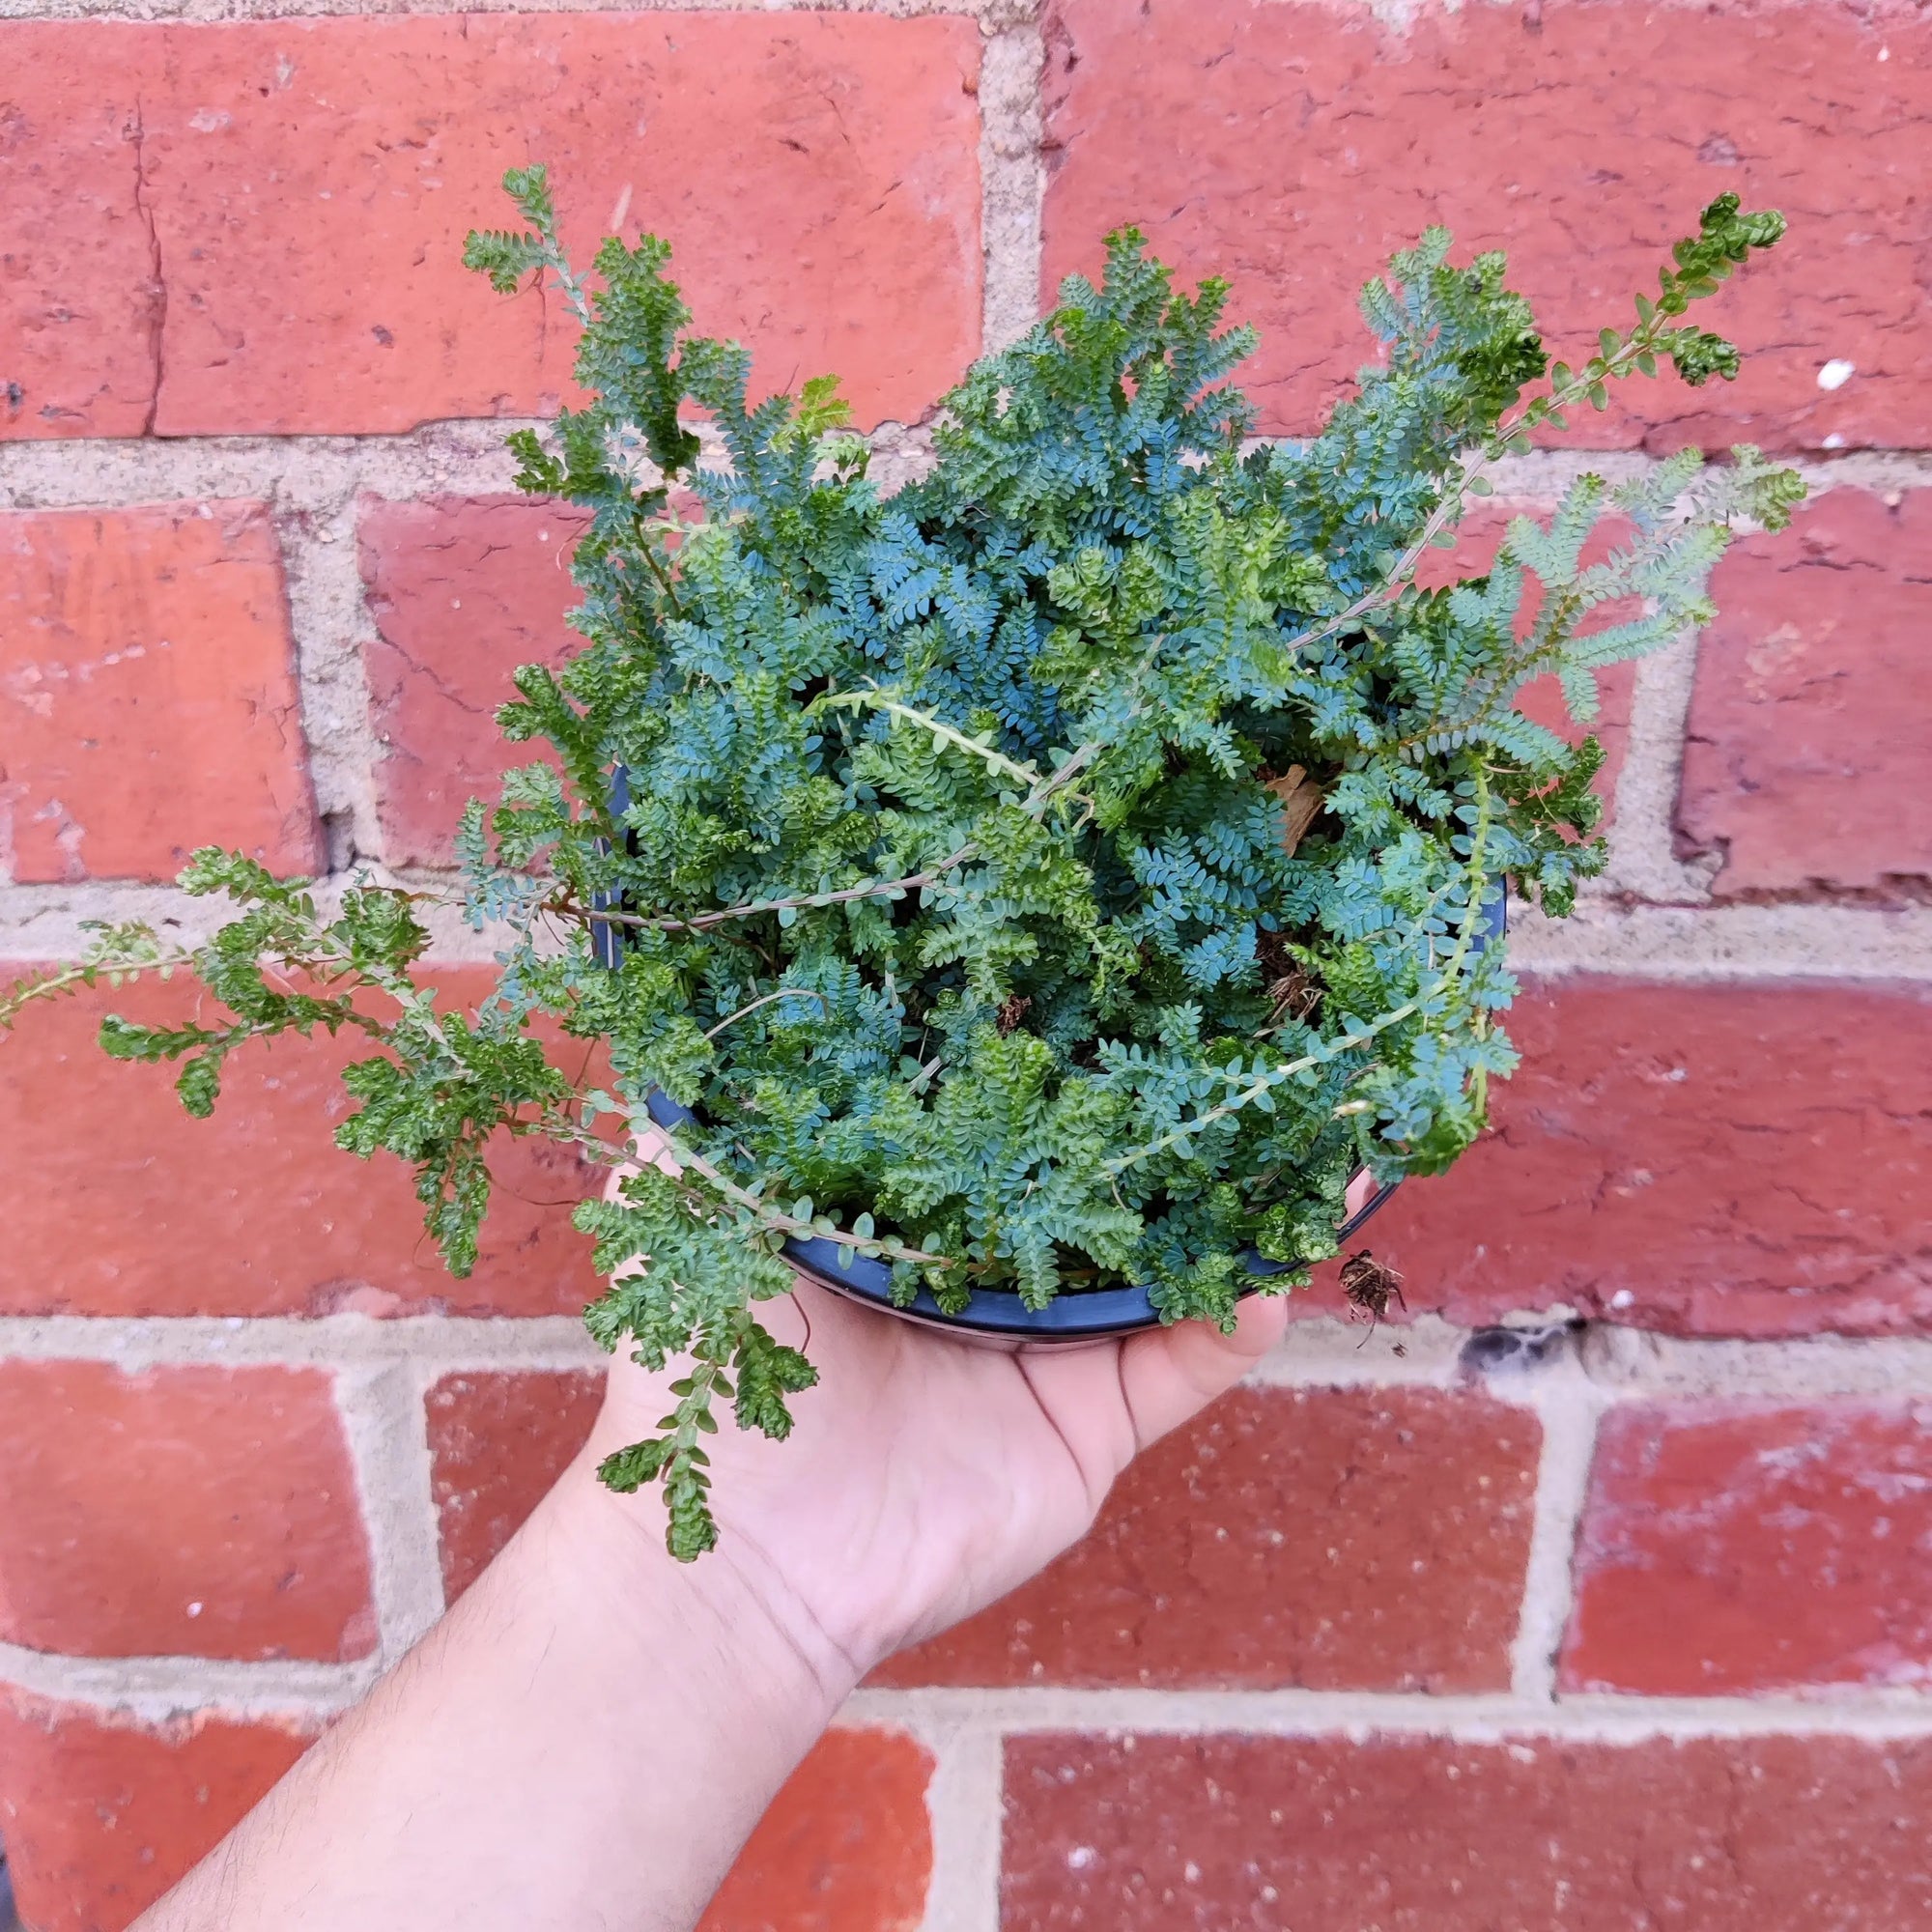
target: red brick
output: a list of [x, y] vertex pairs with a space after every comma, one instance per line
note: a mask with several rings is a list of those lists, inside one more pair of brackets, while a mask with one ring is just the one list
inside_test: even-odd
[[460, 266], [465, 231], [514, 219], [497, 184], [506, 165], [548, 161], [568, 243], [583, 261], [616, 215], [667, 235], [702, 330], [750, 342], [768, 388], [827, 369], [846, 374], [861, 417], [917, 417], [960, 372], [980, 340], [978, 33], [969, 19], [713, 13], [286, 19], [224, 23], [15, 22], [6, 27], [18, 143], [37, 159], [14, 161], [0, 253], [19, 261], [9, 308], [40, 349], [17, 377], [27, 390], [14, 434], [134, 433], [133, 389], [145, 364], [157, 433], [401, 431], [428, 419], [547, 411], [569, 386], [575, 339], [554, 295], [500, 298]]
[[1922, 898], [1932, 876], [1932, 667], [1924, 643], [1932, 629], [1932, 489], [1879, 495], [1848, 487], [1831, 491], [1802, 509], [1786, 532], [1748, 539], [1720, 565], [1713, 587], [1720, 614], [1702, 639], [1688, 727], [1678, 831], [1689, 846], [1722, 856], [1713, 889], [1720, 898], [1833, 893], [1883, 898]]
[[905, 1735], [878, 1730], [833, 1730], [822, 1739], [774, 1801], [699, 1923], [699, 1932], [916, 1932], [923, 1922], [933, 1860], [924, 1794], [934, 1766], [925, 1749]]
[[38, 62], [28, 81], [22, 24], [13, 20], [0, 30], [0, 438], [140, 435], [149, 427], [163, 313], [153, 235], [140, 206], [141, 114], [130, 99], [103, 99], [99, 76], [84, 61]]
[[1174, 1932], [1181, 1926], [1280, 1932], [1601, 1932], [1627, 1927], [1696, 1927], [1698, 1932], [1868, 1932], [1924, 1924], [1932, 1915], [1932, 1862], [1921, 1822], [1932, 1798], [1932, 1739], [1882, 1742], [1829, 1736], [1643, 1741], [1629, 1746], [1523, 1737], [1484, 1744], [1374, 1734], [1359, 1743], [1337, 1737], [1032, 1736], [1008, 1743], [1003, 1932]]
[[99, 1362], [15, 1360], [0, 1364], [0, 1639], [31, 1648], [92, 1657], [189, 1655], [246, 1660], [296, 1658], [335, 1661], [366, 1656], [376, 1642], [366, 1535], [330, 1377], [311, 1369], [168, 1367], [131, 1374]]
[[[1672, 1332], [1757, 1336], [1922, 1332], [1932, 1327], [1932, 1268], [1925, 1251], [1922, 1206], [1932, 1188], [1932, 1119], [1924, 1112], [1922, 1069], [1932, 1056], [1932, 996], [1923, 986], [1777, 981], [1698, 984], [1577, 976], [1531, 985], [1504, 1021], [1524, 1061], [1515, 1077], [1492, 1089], [1493, 1127], [1447, 1177], [1408, 1181], [1362, 1238], [1404, 1272], [1410, 1310], [1439, 1309], [1458, 1321], [1482, 1322], [1511, 1309], [1569, 1304], [1587, 1315]], [[1328, 1314], [1344, 1312], [1329, 1269], [1302, 1307]]]
[[1921, 1687], [1932, 1679], [1932, 1406], [1915, 1405], [1789, 1406], [1732, 1402], [1613, 1409], [1603, 1424], [1577, 1558], [1577, 1605], [1561, 1662], [1566, 1688], [1688, 1696], [1742, 1693], [1833, 1684]]
[[[1699, 9], [1596, 0], [1533, 9], [1429, 6], [1406, 31], [1378, 24], [1369, 8], [1266, 0], [1059, 0], [1050, 36], [1045, 282], [1097, 266], [1102, 232], [1132, 220], [1189, 276], [1221, 271], [1234, 281], [1232, 314], [1259, 322], [1265, 340], [1247, 379], [1269, 430], [1306, 431], [1372, 347], [1351, 300], [1359, 284], [1434, 221], [1453, 229], [1462, 260], [1485, 246], [1510, 250], [1513, 284], [1531, 296], [1552, 353], [1578, 361], [1604, 324], [1632, 324], [1631, 294], [1656, 288], [1656, 269], [1710, 198], [1728, 189], [1793, 217], [1788, 242], [1705, 308], [1750, 354], [1737, 385], [1627, 384], [1633, 413], [1581, 414], [1592, 443], [1752, 440], [1774, 446], [1923, 445], [1932, 435], [1932, 375], [1909, 347], [1923, 295], [1917, 247], [1932, 175], [1932, 148], [1920, 136], [1932, 91], [1932, 24], [1904, 7], [1813, 7], [1733, 0]], [[1848, 358], [1859, 372], [1834, 393], [1817, 387], [1821, 364]]]
[[278, 546], [264, 505], [249, 502], [167, 503], [121, 510], [0, 513], [0, 871], [25, 883], [102, 878], [171, 879], [196, 845], [213, 842], [246, 851], [279, 872], [314, 872], [320, 860]]
[[585, 1443], [601, 1404], [605, 1377], [602, 1369], [565, 1372], [514, 1371], [454, 1375], [441, 1378], [429, 1390], [426, 1407], [445, 1600], [453, 1603], [495, 1557]]
[[[0, 1249], [0, 1314], [223, 1315], [437, 1312], [522, 1316], [577, 1312], [599, 1292], [585, 1240], [570, 1227], [571, 1207], [599, 1184], [570, 1151], [533, 1139], [504, 1145], [491, 1156], [498, 1184], [484, 1227], [480, 1264], [467, 1282], [449, 1276], [424, 1232], [409, 1168], [385, 1152], [363, 1164], [333, 1147], [330, 1129], [352, 1109], [337, 1069], [367, 1052], [351, 1038], [255, 1042], [230, 1058], [213, 1119], [197, 1122], [183, 1114], [167, 1069], [110, 1063], [94, 1042], [104, 1012], [156, 1024], [195, 1011], [194, 989], [182, 980], [96, 991], [31, 1009], [0, 1047], [0, 1168], [11, 1183], [10, 1237]], [[481, 968], [448, 968], [427, 974], [452, 1006], [475, 1002], [491, 981]]]
[[[1573, 720], [1558, 680], [1552, 673], [1535, 678], [1516, 695], [1515, 705], [1527, 717], [1573, 744], [1593, 733], [1604, 747], [1605, 760], [1592, 786], [1606, 808], [1598, 830], [1607, 829], [1628, 744], [1635, 675], [1635, 662], [1623, 662], [1598, 673], [1600, 713], [1588, 725]], [[1512, 517], [1525, 514], [1547, 524], [1554, 507], [1553, 503], [1490, 501], [1472, 505], [1459, 526], [1453, 551], [1427, 551], [1415, 575], [1424, 587], [1443, 588], [1491, 568]], [[1628, 528], [1612, 522], [1585, 548], [1584, 561], [1595, 564], [1628, 536]], [[1526, 635], [1542, 604], [1542, 587], [1532, 573], [1526, 584], [1517, 633]], [[1631, 614], [1621, 603], [1604, 606], [1586, 620], [1586, 632], [1603, 628]]]
[[1302, 1391], [1240, 1389], [1132, 1466], [1086, 1541], [990, 1611], [888, 1666], [879, 1679], [892, 1684], [1203, 1687], [1475, 1690], [1506, 1688], [1527, 1552], [1540, 1430], [1533, 1415], [1473, 1396], [1426, 1389]]
[[36, 1932], [120, 1932], [203, 1858], [294, 1764], [310, 1740], [294, 1724], [236, 1720], [206, 1713], [152, 1728], [122, 1716], [13, 1691], [0, 1692], [0, 1827], [23, 1921]]
[[520, 497], [365, 502], [359, 521], [361, 566], [377, 635], [367, 651], [372, 724], [384, 751], [376, 772], [384, 858], [392, 865], [454, 863], [454, 827], [471, 796], [494, 802], [501, 771], [540, 754], [536, 749], [505, 744], [495, 724], [496, 707], [516, 696], [509, 675], [524, 662], [554, 664], [581, 642], [563, 620], [579, 599], [568, 570], [569, 547], [584, 524], [580, 514]]

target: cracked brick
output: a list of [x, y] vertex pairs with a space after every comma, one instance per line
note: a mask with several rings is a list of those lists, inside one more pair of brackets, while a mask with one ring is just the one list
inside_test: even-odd
[[563, 621], [579, 597], [568, 571], [568, 550], [587, 521], [577, 511], [519, 496], [397, 501], [366, 499], [357, 520], [361, 565], [375, 635], [365, 649], [372, 724], [380, 749], [375, 778], [384, 858], [392, 865], [450, 866], [459, 815], [472, 795], [494, 803], [501, 771], [545, 755], [547, 747], [507, 744], [494, 724], [497, 707], [516, 696], [509, 674], [526, 661], [554, 665], [582, 642]]
[[1689, 849], [1721, 855], [1712, 890], [1719, 899], [1834, 898], [1891, 903], [1932, 900], [1932, 490], [1880, 492], [1839, 487], [1803, 507], [1785, 532], [1747, 538], [1720, 563], [1712, 588], [1719, 615], [1700, 640], [1676, 820], [1679, 838]]
[[437, 418], [540, 413], [570, 395], [575, 335], [553, 294], [499, 298], [460, 264], [465, 232], [515, 218], [498, 186], [505, 165], [539, 158], [551, 165], [568, 244], [585, 258], [612, 221], [664, 234], [676, 249], [676, 274], [705, 332], [749, 343], [764, 393], [828, 369], [843, 373], [860, 418], [912, 420], [952, 384], [978, 348], [981, 302], [977, 23], [806, 12], [362, 16], [186, 23], [93, 19], [10, 21], [0, 145], [0, 363], [23, 389], [9, 434], [397, 433]]
[[[1932, 1256], [1921, 1208], [1932, 1186], [1932, 1113], [1924, 1102], [1922, 1069], [1932, 1055], [1932, 990], [1916, 984], [1776, 980], [1702, 983], [1579, 976], [1531, 984], [1503, 1023], [1523, 1058], [1517, 1074], [1492, 1089], [1492, 1128], [1447, 1177], [1408, 1180], [1361, 1238], [1404, 1274], [1408, 1307], [1477, 1326], [1512, 1310], [1566, 1306], [1591, 1317], [1682, 1334], [1767, 1336], [1932, 1332]], [[1312, 1313], [1345, 1313], [1331, 1265], [1296, 1306]]]
[[1527, 1555], [1541, 1430], [1533, 1415], [1467, 1392], [1240, 1389], [1154, 1448], [1122, 1477], [1090, 1535], [1041, 1575], [979, 1617], [886, 1665], [874, 1681], [892, 1685], [1058, 1685], [1463, 1691], [1506, 1689]]
[[56, 43], [71, 43], [72, 30], [12, 18], [6, 24], [7, 70], [0, 86], [0, 436], [8, 440], [140, 435], [150, 424], [155, 394], [156, 323], [160, 292], [155, 280], [154, 236], [140, 206], [136, 114], [131, 91], [104, 89], [91, 60], [55, 55]]
[[265, 505], [253, 501], [174, 502], [116, 509], [0, 513], [0, 873], [20, 882], [172, 879], [199, 844], [240, 849], [280, 874], [315, 872], [323, 857], [308, 770], [279, 546]]
[[[1581, 412], [1576, 442], [1669, 447], [1747, 440], [1777, 448], [1919, 447], [1932, 440], [1932, 370], [1913, 348], [1923, 297], [1919, 236], [1932, 180], [1932, 20], [1903, 5], [1858, 9], [1725, 0], [1709, 8], [1649, 7], [1614, 0], [1532, 9], [1424, 5], [1406, 29], [1379, 22], [1369, 8], [1229, 0], [1057, 0], [1049, 29], [1045, 282], [1096, 267], [1103, 233], [1133, 220], [1185, 275], [1218, 272], [1232, 280], [1231, 316], [1259, 323], [1264, 343], [1243, 377], [1269, 431], [1305, 433], [1373, 348], [1352, 301], [1358, 285], [1435, 221], [1453, 230], [1463, 259], [1482, 247], [1509, 250], [1513, 283], [1532, 298], [1552, 353], [1578, 361], [1604, 324], [1628, 326], [1632, 291], [1651, 288], [1671, 241], [1694, 228], [1699, 208], [1724, 190], [1790, 213], [1792, 237], [1702, 311], [1747, 352], [1742, 380], [1692, 390], [1672, 380], [1625, 384], [1609, 414]], [[1832, 358], [1854, 364], [1852, 380], [1829, 392], [1815, 379]]]

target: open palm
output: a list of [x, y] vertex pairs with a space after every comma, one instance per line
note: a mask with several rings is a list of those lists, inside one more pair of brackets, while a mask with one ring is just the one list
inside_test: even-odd
[[[1280, 1300], [1249, 1298], [1233, 1336], [1197, 1321], [1106, 1342], [1003, 1350], [923, 1329], [850, 1302], [801, 1277], [791, 1299], [765, 1305], [760, 1318], [784, 1342], [808, 1345], [820, 1384], [792, 1400], [795, 1431], [782, 1444], [726, 1426], [709, 1440], [721, 1547], [701, 1562], [727, 1561], [813, 1621], [861, 1671], [898, 1648], [943, 1630], [1015, 1587], [1086, 1531], [1115, 1479], [1135, 1455], [1234, 1383], [1281, 1334], [1286, 1315]], [[670, 1403], [665, 1376], [619, 1362], [592, 1447], [598, 1455], [648, 1434]]]

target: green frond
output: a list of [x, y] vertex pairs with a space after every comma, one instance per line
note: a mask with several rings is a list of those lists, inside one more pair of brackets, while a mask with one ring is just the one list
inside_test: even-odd
[[179, 1027], [108, 1021], [102, 1042], [119, 1058], [174, 1065], [190, 1113], [213, 1106], [229, 1055], [277, 1034], [361, 1033], [339, 1144], [411, 1164], [428, 1229], [459, 1274], [477, 1260], [496, 1137], [535, 1133], [619, 1159], [658, 1094], [688, 1107], [671, 1176], [649, 1164], [576, 1214], [611, 1285], [586, 1317], [599, 1343], [678, 1375], [657, 1435], [605, 1462], [612, 1487], [664, 1486], [673, 1553], [691, 1558], [715, 1541], [706, 1440], [726, 1406], [741, 1427], [783, 1437], [813, 1371], [756, 1322], [756, 1304], [788, 1291], [785, 1240], [808, 1236], [956, 1310], [989, 1288], [1039, 1307], [1057, 1294], [1142, 1283], [1164, 1317], [1231, 1321], [1254, 1253], [1300, 1264], [1330, 1253], [1350, 1172], [1439, 1172], [1482, 1128], [1488, 1087], [1515, 1063], [1496, 1019], [1514, 994], [1501, 945], [1479, 943], [1504, 878], [1556, 913], [1600, 867], [1600, 752], [1525, 715], [1524, 689], [1553, 677], [1580, 724], [1596, 715], [1599, 673], [1698, 624], [1733, 522], [1779, 526], [1803, 487], [1747, 446], [1716, 470], [1690, 451], [1615, 486], [1584, 475], [1548, 517], [1514, 520], [1491, 569], [1426, 592], [1413, 580], [1498, 453], [1666, 359], [1690, 383], [1734, 373], [1736, 350], [1680, 318], [1782, 227], [1721, 197], [1676, 250], [1630, 332], [1606, 327], [1581, 366], [1549, 365], [1534, 316], [1494, 252], [1463, 264], [1434, 229], [1361, 298], [1382, 354], [1311, 440], [1249, 448], [1255, 414], [1233, 380], [1255, 336], [1227, 323], [1229, 284], [1184, 289], [1131, 227], [1108, 237], [1097, 279], [1068, 277], [1050, 315], [969, 371], [936, 414], [929, 472], [886, 496], [832, 377], [759, 398], [743, 346], [696, 335], [662, 239], [607, 240], [582, 281], [560, 249], [547, 177], [530, 168], [507, 179], [526, 228], [472, 235], [466, 258], [503, 291], [547, 274], [581, 318], [581, 407], [511, 439], [521, 487], [579, 509], [577, 650], [564, 665], [524, 667], [498, 722], [531, 754], [458, 830], [466, 916], [505, 934], [495, 992], [471, 1014], [426, 984], [419, 896], [357, 879], [332, 913], [313, 889], [233, 854], [197, 852], [182, 883], [234, 900], [237, 916], [207, 944], [176, 953], [141, 927], [105, 929], [83, 960], [0, 999], [0, 1025], [32, 1000], [142, 972], [191, 969], [215, 1004]]

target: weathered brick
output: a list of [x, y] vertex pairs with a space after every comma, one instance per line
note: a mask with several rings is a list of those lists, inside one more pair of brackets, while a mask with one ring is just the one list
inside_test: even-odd
[[1208, 1687], [1474, 1690], [1506, 1688], [1528, 1546], [1540, 1429], [1533, 1415], [1471, 1395], [1423, 1389], [1302, 1391], [1240, 1389], [1151, 1451], [1123, 1477], [1089, 1536], [1037, 1578], [966, 1625], [886, 1666], [878, 1681], [895, 1684]]
[[367, 1541], [330, 1377], [314, 1369], [170, 1367], [130, 1374], [99, 1362], [17, 1360], [0, 1363], [0, 1640], [77, 1656], [191, 1655], [250, 1660], [296, 1658], [337, 1661], [368, 1655], [376, 1642]]
[[601, 1371], [509, 1371], [442, 1377], [428, 1392], [426, 1409], [445, 1600], [454, 1603], [498, 1552], [586, 1441], [602, 1399], [605, 1377]]
[[1695, 1926], [1699, 1932], [1860, 1932], [1922, 1923], [1932, 1912], [1932, 1860], [1920, 1822], [1932, 1793], [1932, 1739], [1887, 1742], [1822, 1736], [1597, 1743], [1528, 1737], [1483, 1744], [1373, 1734], [1358, 1742], [1339, 1737], [1037, 1736], [1007, 1744], [1003, 1932], [1171, 1932], [1176, 1926], [1253, 1927], [1262, 1932], [1495, 1932], [1497, 1928], [1581, 1932], [1628, 1926]]
[[0, 252], [20, 262], [9, 306], [39, 348], [12, 376], [23, 385], [14, 434], [131, 433], [141, 426], [127, 396], [145, 376], [157, 433], [401, 431], [428, 419], [546, 411], [569, 388], [574, 336], [554, 293], [499, 298], [459, 263], [465, 231], [514, 219], [497, 185], [506, 165], [549, 162], [568, 244], [584, 260], [610, 226], [664, 233], [702, 330], [749, 341], [767, 389], [826, 369], [843, 372], [864, 419], [915, 417], [957, 376], [979, 344], [978, 33], [969, 19], [723, 12], [355, 17], [192, 23], [16, 21], [6, 28], [16, 143], [11, 193], [0, 205]]
[[494, 802], [501, 771], [540, 754], [541, 748], [507, 745], [494, 724], [497, 707], [516, 696], [509, 674], [526, 661], [554, 664], [581, 641], [563, 621], [578, 598], [567, 567], [569, 548], [584, 523], [580, 513], [516, 496], [401, 502], [371, 499], [363, 505], [358, 526], [362, 573], [377, 635], [366, 650], [372, 722], [383, 752], [376, 773], [384, 859], [394, 866], [453, 864], [455, 824], [471, 796]]
[[0, 1690], [0, 1828], [23, 1922], [35, 1932], [120, 1932], [204, 1857], [298, 1759], [309, 1741], [298, 1722], [242, 1721], [209, 1711], [157, 1727], [89, 1707]]
[[1887, 899], [1922, 898], [1932, 876], [1932, 672], [1924, 641], [1932, 632], [1932, 490], [1878, 493], [1842, 487], [1803, 507], [1787, 531], [1745, 540], [1720, 565], [1714, 582], [1719, 619], [1702, 637], [1689, 721], [1677, 830], [1689, 847], [1721, 856], [1713, 890], [1720, 897], [1835, 894]]
[[[1050, 32], [1045, 280], [1094, 268], [1105, 230], [1134, 220], [1184, 273], [1225, 272], [1234, 284], [1232, 314], [1260, 323], [1264, 341], [1247, 378], [1270, 430], [1305, 431], [1372, 347], [1352, 304], [1357, 285], [1434, 221], [1452, 228], [1462, 255], [1505, 246], [1554, 354], [1580, 360], [1603, 324], [1631, 324], [1631, 302], [1708, 200], [1727, 189], [1793, 215], [1793, 238], [1706, 308], [1750, 355], [1736, 385], [1629, 384], [1607, 417], [1583, 411], [1579, 439], [1601, 443], [1752, 440], [1780, 447], [1922, 446], [1932, 435], [1932, 375], [1907, 346], [1923, 298], [1917, 243], [1932, 175], [1922, 126], [1932, 95], [1932, 23], [1906, 7], [1811, 7], [1729, 0], [1699, 10], [1611, 0], [1531, 8], [1425, 6], [1406, 28], [1382, 24], [1369, 7], [1249, 0], [1058, 0]], [[1833, 392], [1818, 386], [1820, 366], [1840, 358], [1858, 372]]]
[[213, 842], [246, 851], [280, 873], [314, 871], [320, 860], [278, 546], [264, 505], [248, 502], [166, 503], [114, 510], [0, 513], [0, 873], [27, 883], [99, 878], [171, 879], [196, 845]]
[[1577, 1556], [1577, 1608], [1561, 1660], [1567, 1688], [1685, 1696], [1746, 1693], [1833, 1684], [1921, 1687], [1932, 1679], [1932, 1406], [1918, 1404], [1790, 1406], [1729, 1402], [1613, 1409], [1603, 1424]]
[[85, 60], [36, 58], [36, 29], [10, 18], [0, 29], [0, 438], [141, 435], [151, 425], [163, 311], [154, 235], [141, 201], [142, 116], [132, 98], [104, 96], [98, 72]]
[[[183, 980], [100, 989], [33, 1009], [0, 1049], [0, 1170], [10, 1181], [10, 1236], [0, 1247], [0, 1314], [305, 1315], [419, 1311], [521, 1316], [576, 1312], [600, 1292], [584, 1239], [570, 1227], [571, 1207], [599, 1184], [571, 1151], [531, 1137], [493, 1151], [496, 1189], [475, 1271], [464, 1282], [450, 1277], [424, 1233], [409, 1169], [385, 1152], [363, 1164], [333, 1147], [330, 1130], [352, 1107], [336, 1074], [347, 1061], [367, 1056], [355, 1038], [285, 1038], [242, 1049], [224, 1067], [224, 1093], [208, 1122], [184, 1115], [166, 1069], [109, 1062], [94, 1042], [103, 1013], [176, 1024], [195, 1009], [195, 990]], [[481, 968], [447, 968], [427, 975], [451, 1005], [476, 1001], [491, 981]]]
[[[1923, 1110], [1922, 1069], [1932, 1055], [1932, 996], [1921, 986], [1779, 981], [1698, 984], [1577, 976], [1532, 985], [1504, 1021], [1524, 1064], [1492, 1090], [1493, 1127], [1447, 1177], [1408, 1181], [1361, 1239], [1404, 1272], [1410, 1310], [1439, 1309], [1458, 1321], [1484, 1322], [1511, 1309], [1568, 1304], [1588, 1315], [1673, 1332], [1756, 1336], [1921, 1332], [1932, 1326], [1932, 1288], [1919, 1208], [1932, 1184], [1932, 1121]], [[1342, 1312], [1330, 1268], [1301, 1308]]]
[[768, 1809], [702, 1919], [698, 1932], [917, 1932], [924, 1920], [933, 1860], [925, 1796], [933, 1760], [915, 1740], [894, 1731], [843, 1729], [831, 1731], [814, 1747]]

